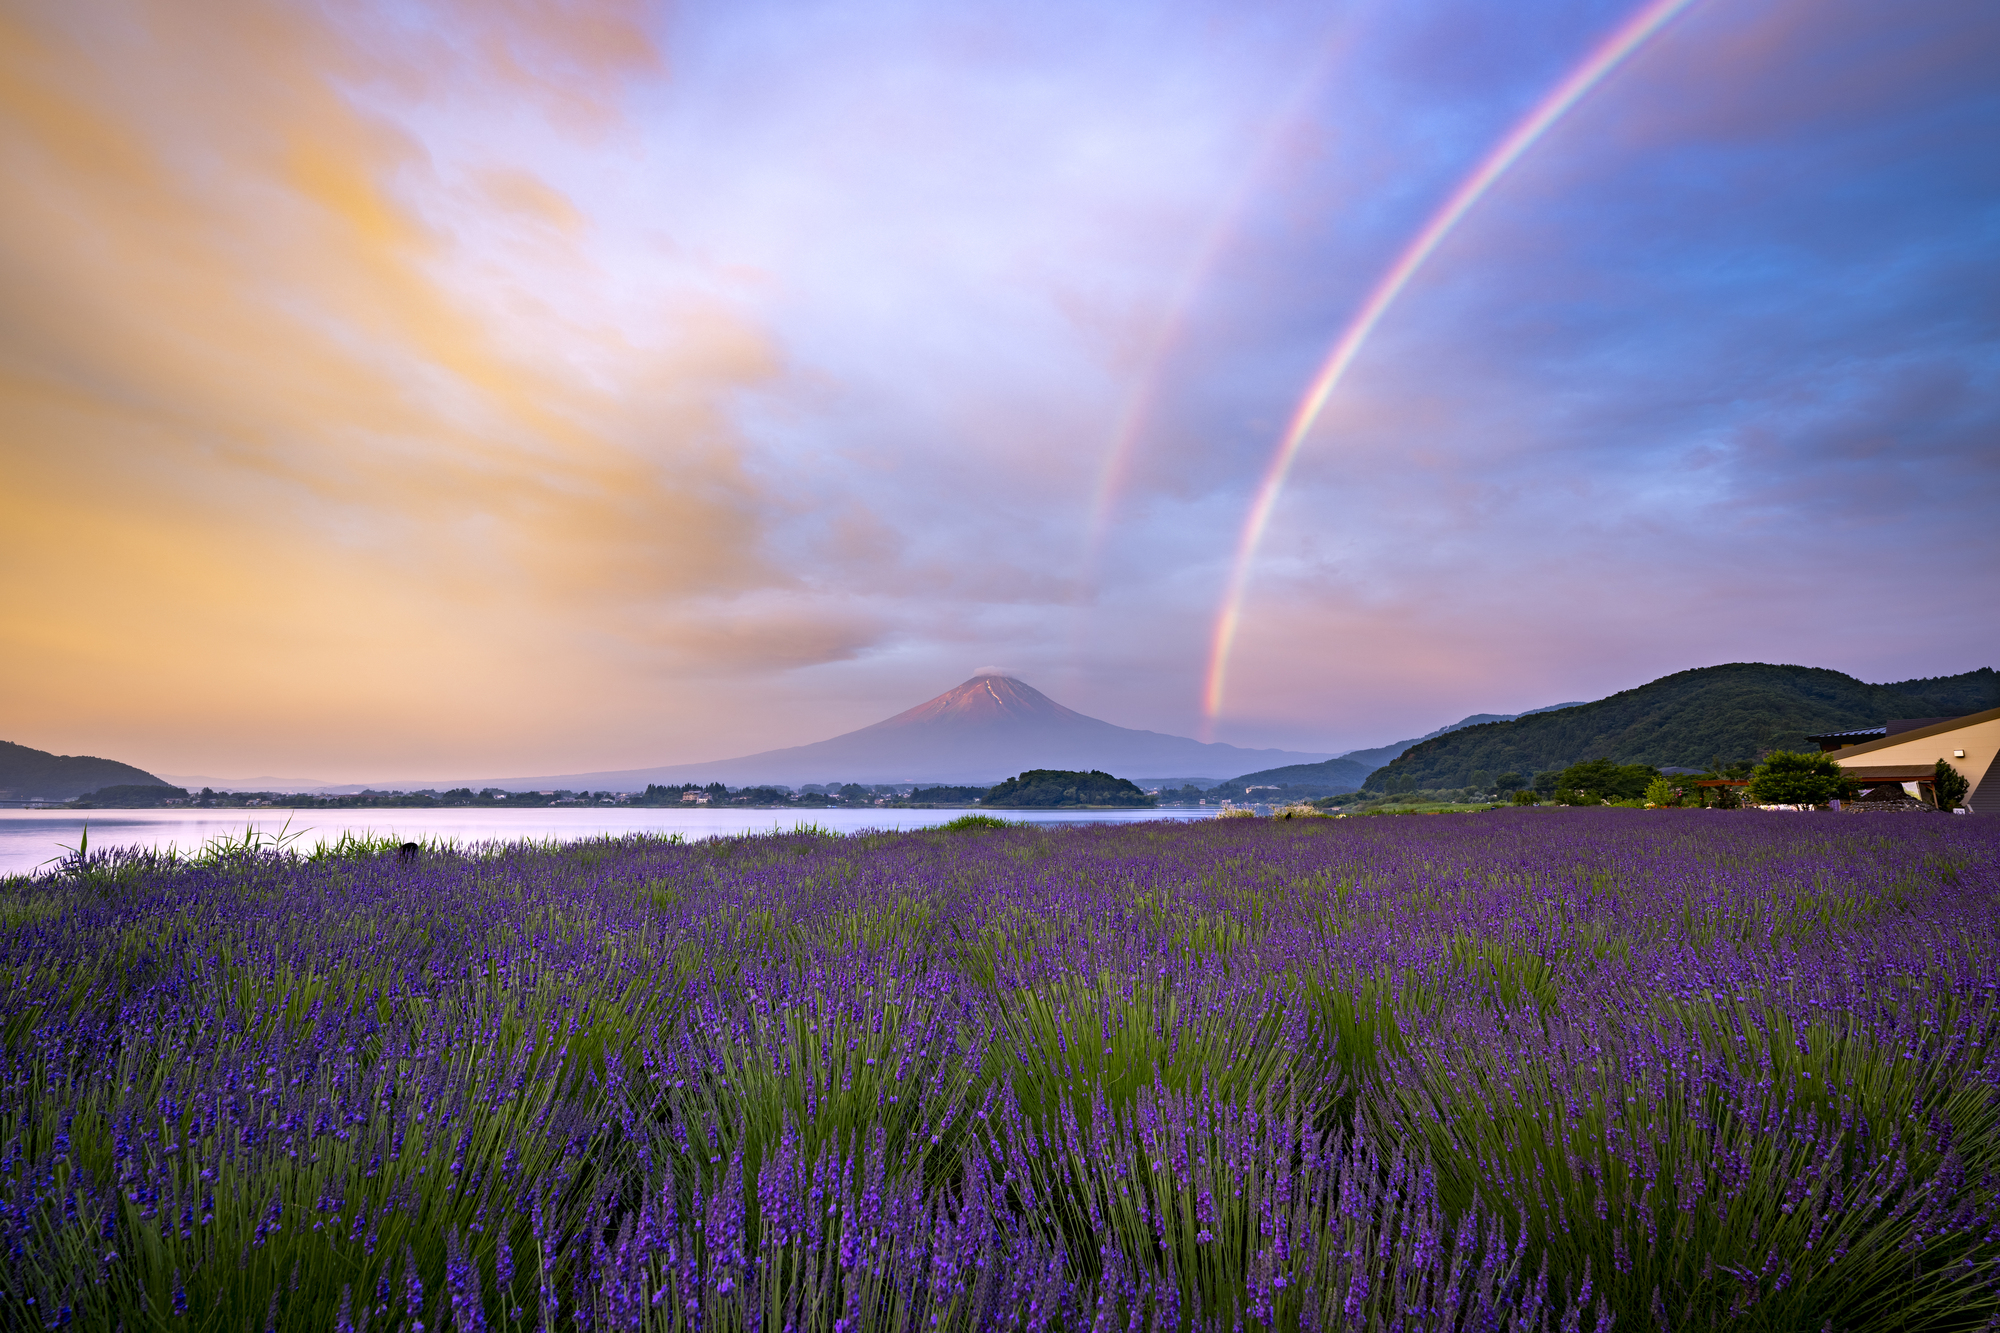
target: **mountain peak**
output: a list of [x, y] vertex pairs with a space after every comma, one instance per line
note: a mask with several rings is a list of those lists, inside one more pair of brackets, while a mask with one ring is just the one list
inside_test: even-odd
[[977, 674], [943, 694], [863, 730], [870, 731], [928, 726], [942, 723], [960, 726], [1007, 726], [1091, 723], [1095, 721], [1064, 707], [1015, 677], [993, 673]]
[[480, 787], [489, 783], [515, 789], [559, 786], [631, 790], [648, 783], [703, 782], [933, 782], [987, 785], [1014, 774], [1035, 769], [1100, 770], [1120, 775], [1217, 774], [1323, 760], [1327, 754], [1249, 749], [1122, 727], [1066, 708], [1014, 675], [988, 668], [929, 700], [881, 722], [810, 744], [699, 764], [678, 764], [662, 768], [517, 779], [453, 780], [432, 785]]

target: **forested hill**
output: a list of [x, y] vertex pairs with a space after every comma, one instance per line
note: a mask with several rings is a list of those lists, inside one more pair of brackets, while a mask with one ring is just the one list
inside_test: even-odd
[[1289, 765], [1246, 774], [1223, 783], [1216, 789], [1227, 795], [1242, 795], [1250, 785], [1266, 785], [1298, 788], [1298, 796], [1345, 793], [1358, 789], [1368, 776], [1371, 767], [1343, 757], [1312, 764]]
[[0, 800], [28, 800], [40, 798], [66, 800], [112, 785], [169, 785], [157, 777], [124, 763], [88, 756], [60, 756], [10, 742], [0, 741]]
[[1420, 743], [1369, 776], [1367, 787], [1382, 788], [1390, 777], [1409, 776], [1417, 789], [1472, 785], [1475, 772], [1494, 778], [1509, 771], [1526, 777], [1601, 756], [1622, 763], [1705, 768], [1712, 760], [1748, 760], [1775, 749], [1807, 749], [1807, 734], [1874, 725], [1893, 718], [1947, 717], [2000, 706], [2000, 676], [1991, 667], [1954, 676], [1872, 685], [1831, 669], [1745, 663], [1683, 671], [1604, 699], [1556, 711], [1466, 728]]

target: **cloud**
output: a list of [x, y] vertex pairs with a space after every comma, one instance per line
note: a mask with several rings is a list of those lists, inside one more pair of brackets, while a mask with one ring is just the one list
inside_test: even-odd
[[493, 168], [480, 173], [480, 183], [487, 198], [497, 206], [564, 233], [576, 233], [585, 227], [585, 218], [568, 198], [532, 173], [517, 169]]
[[[194, 771], [311, 771], [340, 776], [622, 768], [786, 745], [885, 717], [997, 659], [1071, 706], [1135, 727], [1193, 732], [1212, 617], [1252, 490], [1305, 382], [1382, 268], [1470, 167], [1617, 19], [1580, 0], [1480, 6], [914, 6], [902, 0], [655, 6], [611, 0], [346, 5], [120, 3], [10, 8], [0, 65], [0, 554], [22, 589], [0, 609], [0, 685], [19, 739]], [[1963, 590], [1994, 572], [1995, 284], [1994, 21], [1961, 5], [1697, 6], [1585, 101], [1482, 201], [1385, 318], [1301, 456], [1254, 580], [1221, 738], [1306, 749], [1381, 743], [1464, 715], [1586, 696], [1692, 664], [1772, 655], [1895, 677], [1982, 665], [1992, 643]]]
[[844, 605], [842, 600], [776, 593], [736, 600], [705, 615], [686, 617], [657, 631], [654, 640], [669, 652], [673, 679], [691, 679], [752, 670], [790, 669], [851, 661], [880, 644], [891, 633], [891, 618], [864, 606]]
[[[13, 602], [3, 621], [19, 725], [54, 727], [77, 715], [133, 654], [178, 661], [218, 653], [217, 624], [244, 641], [203, 670], [232, 679], [232, 691], [187, 690], [172, 707], [186, 727], [244, 714], [295, 731], [323, 731], [363, 702], [395, 728], [438, 705], [405, 663], [499, 662], [502, 677], [566, 670], [522, 642], [616, 637], [636, 619], [689, 618], [720, 599], [790, 581], [761, 552], [766, 497], [748, 473], [728, 403], [777, 375], [780, 358], [766, 336], [702, 291], [656, 290], [651, 345], [637, 345], [587, 299], [546, 307], [522, 294], [509, 318], [455, 284], [471, 258], [447, 219], [425, 215], [445, 195], [421, 142], [340, 94], [363, 53], [301, 13], [249, 6], [133, 6], [98, 17], [111, 34], [65, 30], [62, 13], [20, 25], [2, 45], [0, 151], [13, 184], [0, 207], [0, 411], [6, 421], [0, 546], [12, 567], [37, 569], [39, 593]], [[573, 232], [576, 212], [526, 169], [485, 173], [487, 195]], [[623, 49], [615, 33], [587, 25], [573, 70], [584, 75]], [[773, 649], [767, 668], [798, 660], [783, 632], [732, 632]], [[590, 276], [571, 253], [548, 251], [542, 281]], [[550, 23], [550, 12], [521, 6], [518, 23]], [[300, 717], [301, 694], [322, 705]]]

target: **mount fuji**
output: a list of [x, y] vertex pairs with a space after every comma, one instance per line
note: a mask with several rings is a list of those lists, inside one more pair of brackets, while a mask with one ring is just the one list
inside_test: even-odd
[[1118, 776], [1225, 775], [1325, 759], [1330, 754], [1246, 748], [1121, 727], [1071, 710], [1011, 675], [980, 674], [924, 703], [870, 726], [815, 743], [708, 762], [631, 770], [499, 780], [453, 780], [451, 786], [493, 786], [521, 790], [553, 789], [638, 790], [650, 783], [719, 782], [731, 784], [827, 782], [989, 784], [1029, 769], [1104, 770]]

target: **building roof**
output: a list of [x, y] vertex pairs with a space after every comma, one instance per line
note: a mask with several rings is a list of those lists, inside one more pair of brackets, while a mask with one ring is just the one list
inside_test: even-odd
[[1857, 744], [1872, 739], [1880, 738], [1889, 734], [1885, 724], [1867, 728], [1861, 728], [1818, 734], [1810, 734], [1806, 736], [1807, 740], [1821, 743], [1835, 741]]
[[1845, 766], [1861, 756], [1877, 750], [1882, 750], [2000, 719], [2000, 707], [1896, 733], [1880, 735], [1876, 739], [1839, 751], [1835, 757]]
[[1887, 734], [1865, 743], [1843, 747], [1827, 755], [1861, 782], [1889, 780], [1924, 781], [1920, 770], [1949, 762], [1971, 786], [1961, 806], [1968, 811], [1989, 814], [2000, 813], [2000, 707], [1898, 731], [1896, 722], [1887, 725]]

